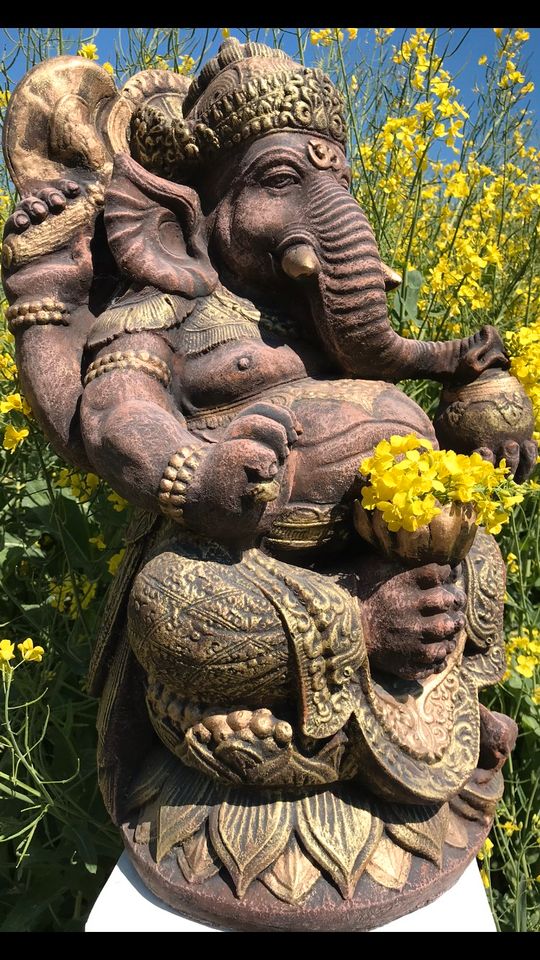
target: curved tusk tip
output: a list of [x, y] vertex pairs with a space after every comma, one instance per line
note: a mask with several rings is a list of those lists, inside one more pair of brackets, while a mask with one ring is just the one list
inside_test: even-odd
[[293, 279], [312, 276], [317, 274], [320, 270], [320, 264], [315, 252], [311, 246], [307, 244], [299, 244], [287, 248], [281, 259], [281, 267], [286, 274]]
[[402, 277], [399, 273], [382, 261], [381, 263], [383, 274], [386, 293], [396, 288], [402, 283]]

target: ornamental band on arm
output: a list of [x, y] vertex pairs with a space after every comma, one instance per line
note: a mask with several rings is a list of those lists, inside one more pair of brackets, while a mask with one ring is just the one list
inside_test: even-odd
[[[431, 498], [422, 524], [410, 503], [399, 515], [401, 488], [390, 503], [382, 495], [421, 455], [443, 472], [460, 456], [480, 473], [478, 449], [497, 465], [505, 457], [518, 481], [526, 480], [536, 460], [530, 403], [513, 376], [499, 333], [489, 325], [465, 339], [433, 342], [401, 338], [391, 326], [385, 292], [401, 281], [381, 260], [371, 226], [350, 191], [342, 95], [322, 71], [299, 65], [280, 49], [229, 39], [193, 80], [171, 72], [143, 69], [120, 90], [98, 64], [67, 56], [41, 63], [25, 76], [10, 100], [5, 127], [6, 157], [22, 198], [5, 240], [4, 277], [22, 382], [50, 442], [69, 462], [86, 464], [138, 507], [126, 535], [126, 550], [107, 602], [90, 669], [90, 689], [99, 698], [98, 776], [105, 803], [145, 884], [175, 909], [231, 930], [367, 930], [427, 903], [453, 884], [485, 841], [503, 786], [501, 769], [516, 739], [514, 721], [480, 707], [478, 691], [502, 678], [505, 662], [502, 623], [505, 572], [497, 542], [477, 525], [476, 503]], [[434, 421], [394, 383], [406, 379], [434, 379], [445, 384]], [[30, 218], [36, 190], [47, 212], [41, 225]], [[374, 466], [370, 495], [359, 464]], [[436, 455], [437, 439], [453, 453]]]

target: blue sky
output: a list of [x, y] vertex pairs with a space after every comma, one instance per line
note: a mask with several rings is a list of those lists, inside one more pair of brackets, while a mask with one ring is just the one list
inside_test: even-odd
[[[498, 43], [492, 28], [482, 27], [458, 27], [444, 36], [452, 53], [448, 68], [457, 79], [456, 83], [460, 91], [461, 101], [467, 106], [474, 98], [473, 89], [476, 82], [482, 79], [485, 69], [477, 64], [479, 57], [485, 53], [489, 59], [494, 58]], [[127, 30], [114, 27], [106, 27], [97, 29], [93, 28], [67, 28], [65, 34], [73, 40], [64, 52], [75, 53], [80, 40], [89, 40], [95, 36], [101, 62], [110, 61], [114, 65], [116, 60], [115, 47], [120, 43], [126, 45]], [[538, 119], [540, 112], [540, 28], [530, 28], [524, 23], [522, 27], [530, 33], [530, 38], [524, 46], [526, 56], [530, 61], [528, 79], [532, 79], [536, 85], [534, 92], [527, 97], [527, 101]], [[206, 37], [208, 51], [205, 59], [214, 54], [222, 39], [219, 27], [209, 27], [194, 30], [182, 28], [182, 33], [191, 34], [187, 49], [188, 53], [195, 45], [199, 54]], [[369, 47], [373, 45], [373, 31], [361, 26], [356, 42], [359, 56], [369, 51]], [[288, 28], [291, 37], [284, 40], [284, 47], [291, 52], [296, 51], [295, 28]], [[251, 37], [272, 43], [271, 36], [265, 36], [263, 29], [255, 27], [250, 30]], [[21, 58], [12, 71], [12, 80], [18, 80], [26, 70]], [[0, 48], [10, 49], [9, 34], [0, 29]], [[399, 26], [389, 41], [399, 43], [404, 32], [411, 32]], [[320, 49], [309, 44], [306, 50], [306, 60], [317, 56]], [[241, 39], [245, 39], [243, 30], [232, 27], [230, 32]], [[11, 37], [16, 36], [16, 30], [12, 30]]]

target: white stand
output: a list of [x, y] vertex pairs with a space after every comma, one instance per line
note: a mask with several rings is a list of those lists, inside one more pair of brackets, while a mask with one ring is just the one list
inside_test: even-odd
[[[182, 917], [164, 904], [146, 889], [128, 858], [124, 852], [101, 892], [86, 923], [85, 932], [221, 932], [204, 924]], [[476, 863], [474, 860], [453, 887], [431, 904], [381, 927], [375, 932], [497, 932]]]

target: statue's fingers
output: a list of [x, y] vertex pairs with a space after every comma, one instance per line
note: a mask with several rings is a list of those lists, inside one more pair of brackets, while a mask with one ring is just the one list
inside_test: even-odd
[[416, 582], [418, 586], [424, 589], [432, 588], [448, 582], [452, 573], [452, 569], [449, 564], [441, 565], [434, 563], [430, 563], [410, 571], [410, 577]]
[[462, 590], [449, 588], [438, 587], [423, 591], [419, 607], [420, 612], [424, 615], [443, 613], [452, 610], [464, 609], [466, 601], [466, 595]]
[[252, 440], [266, 445], [283, 461], [287, 458], [289, 451], [287, 432], [281, 423], [257, 413], [252, 413], [248, 416], [238, 416], [227, 428], [225, 436], [226, 440]]
[[495, 463], [495, 455], [492, 449], [486, 446], [482, 446], [473, 451], [473, 452], [477, 453], [484, 459], [494, 465]]
[[60, 179], [56, 184], [59, 191], [60, 191], [69, 199], [76, 197], [81, 193], [81, 187], [76, 181], [69, 179]]
[[64, 210], [66, 206], [66, 196], [54, 187], [47, 187], [37, 192], [37, 197], [44, 202], [52, 213], [58, 213]]
[[36, 224], [45, 220], [49, 213], [48, 206], [37, 196], [31, 195], [26, 197], [19, 203], [18, 208], [24, 211], [30, 219], [31, 223]]
[[302, 428], [300, 423], [293, 413], [287, 408], [280, 405], [262, 402], [251, 404], [239, 417], [255, 414], [265, 417], [282, 425], [286, 431], [289, 444], [295, 443], [302, 431]]
[[452, 616], [446, 613], [425, 617], [422, 624], [420, 635], [423, 643], [428, 645], [434, 643], [441, 643], [450, 640], [455, 637], [456, 633], [464, 627], [465, 623], [465, 618], [464, 613], [460, 612]]
[[503, 458], [512, 475], [515, 475], [520, 461], [520, 445], [515, 441], [510, 440], [501, 445], [498, 452], [498, 462], [500, 462]]
[[13, 233], [23, 233], [30, 225], [31, 221], [27, 213], [22, 209], [16, 209], [12, 215], [6, 220], [4, 231], [4, 236], [7, 236]]
[[523, 483], [533, 472], [537, 463], [538, 453], [538, 444], [533, 440], [527, 440], [522, 442], [520, 459], [518, 467], [516, 471], [515, 478], [516, 482]]
[[421, 666], [428, 665], [439, 664], [444, 662], [448, 654], [447, 645], [443, 642], [436, 642], [425, 646], [419, 651], [415, 652], [414, 658], [414, 662]]
[[252, 483], [259, 481], [268, 481], [274, 479], [279, 471], [279, 466], [274, 451], [264, 444], [254, 443], [250, 443], [243, 459], [243, 464], [247, 480]]
[[453, 595], [442, 587], [435, 587], [422, 592], [419, 608], [420, 612], [424, 615], [443, 613], [454, 608], [455, 604]]

